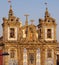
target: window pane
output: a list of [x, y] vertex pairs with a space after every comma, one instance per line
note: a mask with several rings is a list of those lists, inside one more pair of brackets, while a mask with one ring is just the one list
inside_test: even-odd
[[10, 28], [10, 36], [11, 38], [15, 38], [15, 29], [14, 28]]
[[10, 50], [10, 58], [14, 58], [15, 56], [15, 50]]
[[51, 29], [47, 29], [47, 38], [52, 38], [51, 35]]
[[49, 49], [47, 51], [47, 57], [50, 58], [52, 57], [52, 51], [53, 50]]

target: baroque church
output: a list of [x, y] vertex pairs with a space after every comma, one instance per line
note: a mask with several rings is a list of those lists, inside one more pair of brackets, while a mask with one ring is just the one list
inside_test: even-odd
[[10, 54], [7, 56], [0, 56], [0, 65], [57, 65], [58, 63], [57, 59], [59, 59], [58, 56], [59, 58], [59, 52], [58, 52], [59, 50], [57, 50], [59, 47], [57, 47], [57, 43], [58, 44], [56, 40], [56, 27], [57, 25], [55, 19], [52, 17], [51, 16], [48, 10], [48, 8], [46, 8], [44, 19], [41, 19], [40, 17], [38, 25], [34, 25], [33, 22], [33, 20], [30, 21], [33, 23], [29, 24], [28, 23], [28, 15], [24, 15], [26, 16], [25, 26], [24, 24], [23, 26], [21, 20], [17, 17], [15, 16], [11, 5], [8, 13], [8, 18], [3, 17], [2, 30], [3, 28], [3, 35], [4, 36], [0, 37], [0, 44], [4, 44], [4, 46], [1, 46], [0, 49], [0, 54], [4, 52], [8, 52]]

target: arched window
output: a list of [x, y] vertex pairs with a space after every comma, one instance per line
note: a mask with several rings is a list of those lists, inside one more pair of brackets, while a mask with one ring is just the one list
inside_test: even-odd
[[23, 65], [27, 65], [27, 52], [26, 48], [24, 48], [23, 55]]
[[40, 65], [40, 49], [38, 48], [36, 52], [36, 65]]

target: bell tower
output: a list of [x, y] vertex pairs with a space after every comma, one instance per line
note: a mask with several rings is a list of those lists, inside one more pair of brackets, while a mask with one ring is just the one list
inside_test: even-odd
[[[11, 4], [10, 7], [8, 14], [8, 18], [5, 18], [4, 16], [3, 21], [3, 25], [2, 23], [3, 31], [3, 43], [5, 44], [4, 51], [6, 51], [6, 49], [9, 54], [9, 56], [4, 58], [4, 61], [5, 65], [11, 65], [9, 64], [14, 65], [12, 64], [18, 65], [18, 54], [17, 49], [18, 51], [17, 45], [19, 41], [19, 30], [21, 27], [21, 22], [18, 17], [14, 16], [13, 10]], [[7, 61], [7, 62], [6, 63], [6, 61]]]
[[18, 17], [15, 17], [13, 12], [12, 5], [10, 5], [10, 8], [8, 14], [8, 18], [5, 18], [4, 16], [3, 21], [3, 25], [2, 23], [3, 31], [3, 37], [4, 35], [3, 40], [6, 41], [17, 41], [19, 38], [19, 31], [18, 33], [20, 26], [21, 28], [21, 24]]
[[46, 41], [56, 41], [56, 24], [55, 19], [51, 17], [48, 11], [48, 8], [46, 8], [45, 15], [44, 19], [39, 19], [39, 26], [38, 24], [39, 32], [38, 34], [39, 36], [38, 35], [39, 39]]

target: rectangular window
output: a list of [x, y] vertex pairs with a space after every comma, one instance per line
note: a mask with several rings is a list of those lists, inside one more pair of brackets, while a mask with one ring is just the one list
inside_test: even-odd
[[10, 41], [14, 40], [17, 40], [17, 27], [15, 26], [16, 27], [12, 26], [11, 26], [9, 27], [8, 28], [8, 40], [12, 40]]
[[47, 51], [47, 58], [52, 58], [52, 51], [53, 50], [49, 49]]
[[51, 35], [51, 29], [47, 29], [47, 38], [52, 38]]
[[10, 58], [14, 58], [15, 56], [15, 50], [10, 50]]
[[10, 28], [10, 38], [15, 38], [15, 29], [14, 28]]
[[39, 34], [38, 38], [41, 38], [41, 33], [42, 33], [40, 28], [39, 30]]

